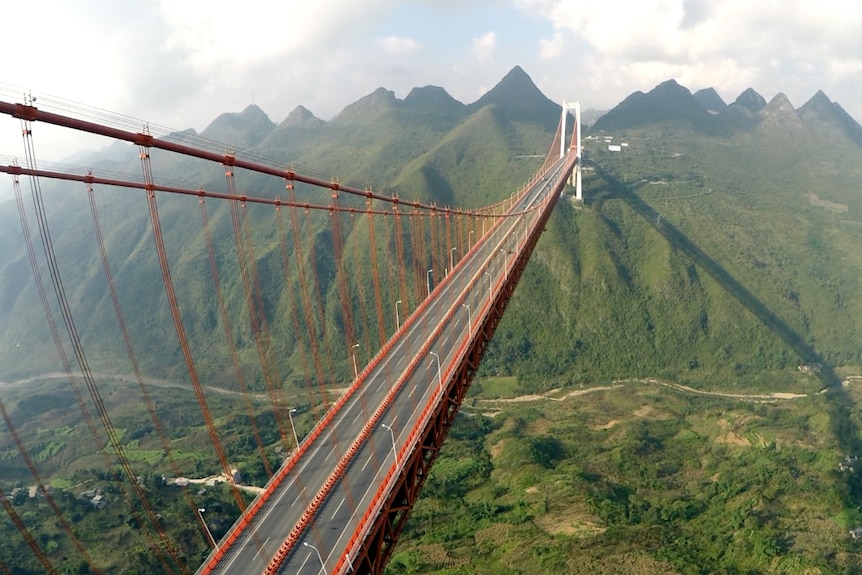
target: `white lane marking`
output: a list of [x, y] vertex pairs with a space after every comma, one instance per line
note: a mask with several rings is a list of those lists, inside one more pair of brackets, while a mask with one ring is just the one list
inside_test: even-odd
[[333, 520], [337, 514], [341, 507], [345, 501], [346, 498], [342, 498], [341, 502], [339, 504], [336, 508], [331, 517], [331, 520]]
[[413, 388], [409, 394], [408, 397], [412, 398], [412, 397], [418, 386], [418, 382], [417, 384], [414, 384]]
[[362, 415], [362, 411], [359, 411], [356, 416], [353, 420], [352, 423], [355, 423], [360, 416]]
[[448, 343], [449, 337], [450, 336], [447, 336], [442, 343], [443, 347], [444, 346]]
[[291, 505], [292, 508], [295, 504], [296, 504], [300, 497], [301, 497], [302, 493], [300, 492], [296, 497]]
[[362, 465], [361, 471], [364, 471], [368, 465], [371, 461], [373, 457], [373, 452], [368, 458], [363, 466]]
[[335, 451], [335, 447], [333, 447], [331, 451], [329, 453], [324, 460], [324, 462], [328, 460], [330, 457]]
[[381, 383], [376, 390], [376, 392], [379, 392], [386, 383], [385, 378]]
[[313, 552], [310, 551], [308, 556], [306, 558], [302, 563], [297, 572], [300, 573], [304, 570], [303, 569], [308, 561], [311, 557], [313, 553]]
[[267, 538], [258, 550], [258, 551], [253, 558], [252, 561], [256, 560], [259, 554], [264, 550], [266, 545], [270, 539], [270, 537], [267, 537]]

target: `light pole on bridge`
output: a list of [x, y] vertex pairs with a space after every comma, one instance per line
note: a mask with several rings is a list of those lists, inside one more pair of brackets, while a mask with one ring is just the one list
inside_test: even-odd
[[381, 424], [381, 426], [389, 431], [391, 436], [392, 444], [392, 448], [395, 464], [397, 468], [398, 465], [398, 459], [396, 446], [394, 434], [392, 427], [386, 424]]
[[472, 332], [472, 316], [470, 306], [469, 304], [461, 304], [463, 305], [461, 306], [466, 308], [468, 312], [468, 329], [471, 334]]
[[457, 249], [457, 247], [452, 247], [450, 251], [450, 269], [449, 267], [450, 272], [454, 269], [455, 265], [454, 260], [454, 255]]
[[428, 295], [430, 296], [431, 290], [431, 274], [433, 273], [433, 269], [429, 269], [427, 272], [426, 277], [426, 286]]
[[292, 414], [298, 410], [295, 408], [291, 408], [288, 413], [291, 427], [293, 435], [295, 442], [295, 446], [297, 450], [299, 444], [295, 426], [292, 418]]
[[505, 249], [501, 248], [499, 250], [503, 255], [504, 278], [506, 281], [508, 277], [507, 260], [506, 253]]
[[470, 230], [468, 233], [468, 249], [472, 248], [472, 235], [474, 234], [474, 230]]
[[207, 510], [204, 508], [198, 508], [197, 511], [199, 517], [204, 526], [210, 542], [216, 551], [218, 551], [218, 546], [206, 522], [203, 517], [203, 513]]
[[358, 378], [358, 368], [356, 356], [356, 351], [360, 345], [357, 343], [352, 346], [352, 357], [354, 370], [355, 378]]
[[491, 274], [487, 271], [483, 273], [488, 277], [489, 281], [489, 305], [490, 305], [492, 298], [492, 278]]
[[400, 318], [399, 314], [398, 305], [402, 303], [402, 300], [397, 300], [395, 303], [396, 325], [396, 331], [400, 329]]
[[325, 565], [322, 557], [318, 548], [304, 541], [303, 545], [312, 549], [315, 551], [321, 564], [321, 571], [325, 571]]
[[439, 386], [442, 391], [442, 378], [441, 369], [440, 358], [438, 354], [430, 350], [429, 354], [434, 356], [434, 357], [437, 361], [438, 378]]

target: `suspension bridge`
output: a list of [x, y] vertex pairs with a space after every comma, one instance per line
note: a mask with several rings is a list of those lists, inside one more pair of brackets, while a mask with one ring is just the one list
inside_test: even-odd
[[[167, 459], [177, 476], [184, 472], [153, 401], [126, 318], [130, 304], [120, 290], [98, 208], [103, 189], [146, 198], [153, 252], [164, 289], [163, 301], [219, 467], [226, 477], [232, 477], [231, 462], [208, 401], [209, 392], [188, 333], [195, 320], [185, 308], [184, 291], [171, 278], [178, 259], [163, 210], [178, 198], [203, 232], [200, 254], [213, 303], [209, 311], [225, 340], [224, 348], [270, 481], [250, 504], [233, 482], [229, 484], [242, 515], [222, 538], [214, 539], [193, 496], [184, 494], [213, 549], [196, 574], [235, 573], [382, 573], [488, 344], [556, 202], [571, 177], [581, 199], [579, 107], [563, 102], [559, 125], [544, 163], [529, 182], [502, 202], [471, 210], [403, 199], [292, 169], [256, 154], [227, 150], [221, 145], [58, 101], [0, 101], [0, 113], [19, 120], [25, 151], [22, 158], [0, 157], [0, 170], [11, 178], [27, 255], [52, 342], [94, 442], [108, 467], [121, 469], [138, 524], [154, 534], [152, 546], [167, 573], [193, 571], [163, 527], [105, 405], [82, 338], [52, 234], [43, 182], [60, 182], [86, 192], [94, 236], [108, 297], [142, 397]], [[134, 176], [37, 162], [34, 125], [48, 124], [136, 145], [141, 168]], [[276, 350], [289, 349], [316, 413], [316, 424], [299, 437], [284, 386], [284, 362]], [[256, 378], [263, 381], [285, 458], [272, 466], [251, 397], [249, 358], [257, 359]], [[224, 174], [224, 187], [212, 189], [159, 179], [158, 166], [178, 159]], [[0, 502], [47, 573], [60, 572], [1, 488]], [[275, 298], [261, 275], [261, 244], [253, 232], [263, 224], [273, 229], [267, 255], [277, 262], [283, 288]], [[99, 561], [76, 536], [75, 527], [43, 489], [59, 523], [93, 573], [100, 573]], [[37, 485], [46, 485], [1, 401], [6, 426]], [[226, 267], [217, 234], [229, 229], [234, 268]], [[231, 281], [242, 293], [243, 310], [232, 309], [224, 292]], [[237, 332], [250, 332], [248, 349], [239, 349]], [[347, 368], [350, 382], [346, 388], [333, 389]], [[570, 142], [566, 123], [571, 109], [576, 113]], [[331, 258], [321, 258], [321, 238], [326, 238]], [[244, 191], [269, 189], [274, 181], [279, 192], [271, 194]], [[29, 188], [32, 207], [25, 200], [25, 188]], [[225, 277], [227, 268], [241, 277]], [[274, 299], [282, 313], [272, 312]], [[191, 246], [181, 245], [183, 258]], [[0, 571], [9, 571], [0, 558]]]

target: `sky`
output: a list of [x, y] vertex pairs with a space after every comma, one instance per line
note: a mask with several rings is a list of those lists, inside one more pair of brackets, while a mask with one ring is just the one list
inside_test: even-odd
[[[579, 100], [583, 108], [610, 109], [635, 90], [647, 91], [671, 77], [692, 91], [713, 86], [728, 103], [751, 86], [768, 100], [783, 91], [798, 108], [820, 88], [860, 121], [862, 114], [862, 3], [834, 0], [322, 0], [233, 0], [126, 1], [122, 0], [32, 0], [4, 5], [0, 79], [12, 93], [30, 90], [178, 129], [203, 129], [221, 112], [238, 112], [255, 102], [278, 124], [299, 104], [328, 121], [347, 105], [383, 86], [402, 98], [416, 86], [440, 85], [461, 102], [472, 103], [519, 64], [552, 101]], [[0, 155], [20, 155], [22, 147], [18, 123], [0, 121]], [[70, 135], [59, 133], [37, 139], [37, 149], [57, 157], [74, 146]]]

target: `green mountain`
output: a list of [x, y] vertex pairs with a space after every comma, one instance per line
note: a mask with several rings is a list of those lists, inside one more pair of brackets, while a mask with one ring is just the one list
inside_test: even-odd
[[[648, 93], [634, 93], [600, 119], [587, 135], [586, 209], [559, 206], [505, 318], [484, 367], [486, 373], [517, 374], [521, 380], [535, 379], [538, 387], [595, 378], [601, 380], [659, 374], [704, 385], [742, 386], [789, 385], [798, 364], [817, 361], [856, 370], [862, 362], [859, 350], [862, 294], [856, 280], [862, 271], [855, 233], [862, 220], [862, 197], [856, 185], [862, 151], [829, 98], [820, 95], [797, 112], [782, 93], [754, 111], [744, 106], [758, 100], [750, 89], [722, 113], [708, 115], [685, 88], [669, 80]], [[621, 152], [608, 152], [604, 139], [627, 143]]]

